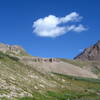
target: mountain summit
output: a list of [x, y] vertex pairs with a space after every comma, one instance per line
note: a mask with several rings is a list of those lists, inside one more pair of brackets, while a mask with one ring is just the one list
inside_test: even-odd
[[15, 45], [9, 45], [1, 43], [0, 44], [0, 52], [7, 53], [7, 54], [20, 55], [26, 55], [27, 54], [23, 48], [19, 46]]
[[92, 46], [88, 48], [84, 49], [85, 50], [73, 59], [87, 60], [90, 60], [94, 61], [92, 60], [96, 61], [100, 60], [100, 39], [97, 43]]

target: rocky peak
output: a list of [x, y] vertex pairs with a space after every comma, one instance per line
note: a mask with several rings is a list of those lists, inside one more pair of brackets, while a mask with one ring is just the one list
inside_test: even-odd
[[87, 60], [100, 60], [100, 39], [97, 43], [92, 46], [88, 48], [84, 49], [85, 50], [73, 59]]
[[20, 46], [14, 45], [9, 45], [0, 43], [0, 51], [4, 52], [5, 53], [12, 53], [16, 54], [25, 53], [24, 48], [23, 50]]
[[[45, 63], [50, 62], [59, 62], [59, 59], [53, 58], [46, 58], [36, 57], [28, 56], [26, 52], [25, 53], [24, 49], [19, 46], [15, 45], [9, 45], [0, 43], [0, 51], [4, 53], [8, 53], [13, 56], [16, 56], [17, 54], [17, 58], [18, 56], [20, 60], [26, 62], [47, 62]], [[23, 55], [21, 57], [18, 55]]]
[[96, 47], [100, 48], [100, 40], [93, 46], [98, 46]]

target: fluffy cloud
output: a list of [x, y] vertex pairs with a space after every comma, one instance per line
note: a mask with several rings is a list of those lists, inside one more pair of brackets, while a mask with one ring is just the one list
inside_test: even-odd
[[[73, 12], [69, 14], [64, 17], [60, 17], [60, 18], [53, 15], [49, 15], [49, 16], [42, 18], [39, 19], [34, 22], [33, 23], [33, 33], [37, 34], [38, 36], [47, 37], [56, 37], [62, 35], [71, 31], [77, 32], [81, 32], [86, 30], [86, 29], [82, 24], [76, 25], [72, 23], [75, 23], [81, 21], [82, 17], [81, 16], [80, 17], [78, 13], [74, 12]], [[72, 25], [68, 25], [69, 23], [70, 21]]]

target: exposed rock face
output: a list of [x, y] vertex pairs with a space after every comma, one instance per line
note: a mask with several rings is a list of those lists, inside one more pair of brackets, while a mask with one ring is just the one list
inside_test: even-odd
[[6, 45], [1, 43], [0, 46], [0, 51], [4, 52], [5, 54], [6, 52], [9, 53], [7, 52], [11, 53], [9, 52], [16, 54], [25, 53], [25, 52], [20, 46], [14, 45], [10, 46], [12, 45]]
[[60, 60], [56, 58], [46, 58], [34, 57], [28, 57], [26, 56], [24, 57], [25, 56], [21, 57], [21, 61], [22, 60], [26, 62], [28, 61], [35, 62], [52, 62], [50, 63], [55, 62], [59, 62]]
[[100, 59], [100, 39], [98, 42], [89, 48], [87, 48], [80, 54], [73, 59], [87, 60], [94, 60], [99, 61]]
[[[25, 61], [33, 61], [33, 62], [59, 62], [59, 59], [56, 59], [56, 58], [41, 58], [41, 57], [31, 57], [31, 56], [27, 56], [25, 55], [26, 52], [25, 51], [23, 48], [21, 48], [20, 46], [17, 46], [17, 45], [6, 45], [6, 44], [2, 44], [2, 43], [0, 44], [0, 51], [2, 51], [3, 53], [10, 53], [12, 55], [12, 54], [15, 54], [14, 56], [16, 55], [23, 55], [23, 56], [19, 57], [17, 56], [20, 59]], [[25, 56], [24, 55], [25, 55]]]

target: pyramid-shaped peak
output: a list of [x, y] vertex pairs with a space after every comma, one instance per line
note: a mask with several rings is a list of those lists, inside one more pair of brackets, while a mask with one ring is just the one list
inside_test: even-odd
[[100, 46], [100, 40], [98, 40], [96, 44], [96, 45]]
[[85, 50], [73, 59], [75, 59], [88, 60], [99, 60], [100, 62], [100, 41], [99, 39], [96, 43], [88, 48], [84, 49]]

